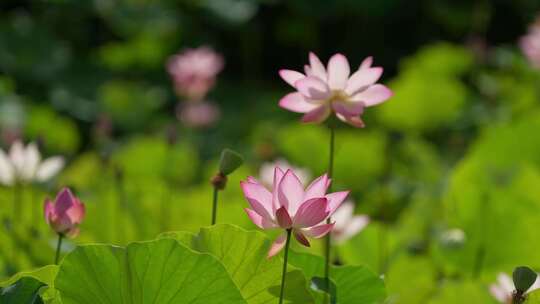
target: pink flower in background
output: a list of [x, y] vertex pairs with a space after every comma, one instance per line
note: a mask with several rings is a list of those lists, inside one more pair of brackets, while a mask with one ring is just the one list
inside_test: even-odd
[[526, 35], [521, 38], [519, 43], [521, 48], [523, 52], [534, 67], [540, 68], [540, 16], [536, 22], [529, 27], [529, 31]]
[[320, 123], [327, 119], [333, 111], [340, 120], [356, 127], [363, 127], [364, 124], [360, 117], [366, 107], [377, 105], [391, 97], [393, 93], [385, 86], [377, 83], [383, 72], [383, 67], [372, 67], [372, 57], [366, 58], [361, 64], [358, 70], [351, 75], [349, 63], [346, 57], [341, 54], [336, 54], [330, 58], [327, 69], [315, 54], [309, 53], [310, 64], [305, 66], [304, 70], [305, 74], [285, 69], [279, 71], [280, 76], [298, 91], [289, 94], [282, 98], [279, 103], [281, 107], [294, 112], [305, 113], [302, 118], [303, 122]]
[[220, 115], [220, 111], [218, 107], [212, 103], [208, 102], [199, 102], [197, 103], [182, 103], [178, 104], [176, 111], [177, 118], [188, 127], [198, 128], [202, 128], [211, 126], [219, 119]]
[[173, 80], [177, 93], [188, 98], [188, 101], [198, 101], [202, 100], [210, 89], [214, 86], [216, 75], [223, 69], [224, 63], [223, 57], [212, 49], [205, 46], [193, 49], [187, 49], [182, 52], [171, 57], [168, 62], [167, 69]]
[[367, 215], [354, 215], [354, 210], [355, 206], [352, 201], [346, 201], [338, 208], [332, 216], [332, 219], [336, 222], [332, 231], [332, 240], [339, 244], [344, 242], [351, 238], [363, 230], [368, 224], [370, 220]]
[[[489, 288], [492, 295], [495, 299], [501, 303], [508, 304], [512, 304], [512, 297], [515, 290], [514, 284], [510, 276], [504, 273], [499, 273], [496, 283], [491, 284]], [[535, 282], [529, 289], [526, 293], [528, 293], [532, 291], [540, 288], [540, 281], [538, 277]]]
[[78, 235], [79, 231], [78, 225], [81, 223], [85, 215], [85, 209], [84, 204], [80, 202], [78, 198], [76, 198], [68, 188], [64, 188], [57, 196], [54, 202], [50, 201], [48, 198], [45, 200], [44, 209], [45, 218], [47, 223], [56, 233], [70, 237], [74, 237]]
[[[319, 238], [327, 234], [333, 227], [335, 223], [325, 224], [325, 220], [332, 215], [345, 199], [349, 192], [345, 191], [326, 194], [331, 181], [326, 174], [316, 179], [305, 189], [297, 175], [291, 170], [284, 171], [276, 166], [274, 173], [274, 182], [270, 190], [252, 177], [248, 177], [246, 181], [241, 182], [242, 189], [247, 200], [251, 207], [244, 209], [254, 224], [263, 229], [281, 228], [286, 230], [290, 229], [297, 240], [303, 245], [309, 248], [310, 244], [307, 237]], [[285, 246], [287, 234], [284, 230], [273, 243], [268, 253], [269, 258], [277, 254]]]
[[273, 162], [268, 162], [261, 165], [259, 172], [259, 179], [262, 184], [267, 187], [271, 188], [273, 184], [274, 174], [275, 168], [278, 167], [283, 170], [291, 169], [296, 175], [302, 183], [303, 185], [307, 185], [311, 178], [310, 172], [306, 169], [293, 166], [283, 159], [279, 159]]
[[55, 176], [64, 166], [64, 158], [59, 156], [53, 157], [43, 160], [39, 151], [35, 143], [30, 143], [25, 147], [22, 142], [17, 140], [11, 146], [8, 155], [0, 148], [0, 183], [9, 186], [17, 183], [34, 182], [44, 182]]

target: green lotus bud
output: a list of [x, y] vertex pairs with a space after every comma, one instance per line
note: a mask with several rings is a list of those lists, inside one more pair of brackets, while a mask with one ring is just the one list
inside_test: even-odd
[[513, 280], [516, 290], [521, 293], [524, 293], [533, 285], [537, 278], [537, 273], [528, 267], [524, 266], [520, 266], [515, 268], [513, 272]]
[[228, 175], [235, 171], [236, 169], [242, 165], [243, 161], [243, 157], [238, 153], [229, 149], [224, 149], [222, 153], [221, 152], [221, 157], [219, 167], [219, 172], [223, 174], [224, 175]]

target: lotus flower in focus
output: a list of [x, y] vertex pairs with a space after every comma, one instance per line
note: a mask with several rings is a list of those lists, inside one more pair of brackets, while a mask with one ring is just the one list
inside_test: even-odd
[[287, 170], [290, 169], [296, 174], [303, 185], [307, 185], [311, 177], [310, 172], [306, 169], [293, 166], [283, 159], [279, 159], [273, 162], [268, 162], [261, 165], [259, 172], [259, 179], [262, 184], [268, 188], [271, 188], [273, 184], [274, 174], [275, 168], [278, 167], [283, 170]]
[[368, 224], [370, 220], [367, 215], [354, 215], [354, 203], [350, 201], [346, 201], [336, 210], [332, 217], [335, 222], [334, 227], [332, 231], [332, 240], [339, 244], [344, 242], [351, 238], [357, 234], [365, 228]]
[[76, 198], [68, 188], [64, 188], [57, 196], [53, 203], [50, 199], [45, 199], [44, 209], [44, 213], [47, 224], [57, 233], [64, 236], [73, 237], [77, 236], [79, 232], [78, 226], [82, 221], [85, 215], [85, 208], [78, 198]]
[[540, 68], [540, 16], [536, 21], [536, 22], [531, 25], [527, 34], [521, 38], [519, 43], [522, 50], [525, 55], [534, 67]]
[[8, 154], [0, 149], [0, 183], [9, 186], [17, 183], [32, 182], [45, 182], [57, 174], [64, 167], [64, 159], [58, 156], [49, 158], [42, 161], [40, 153], [35, 143], [29, 143], [26, 147], [19, 141], [15, 141], [11, 147]]
[[297, 175], [290, 169], [285, 172], [277, 166], [274, 171], [274, 181], [271, 189], [267, 189], [262, 183], [252, 177], [248, 177], [246, 181], [241, 182], [242, 189], [247, 200], [251, 207], [244, 209], [254, 224], [263, 229], [272, 229], [276, 228], [284, 230], [273, 243], [268, 253], [269, 258], [280, 252], [286, 244], [287, 235], [286, 230], [290, 230], [298, 242], [305, 246], [310, 247], [307, 237], [320, 238], [332, 230], [334, 223], [326, 224], [325, 220], [332, 215], [345, 199], [349, 192], [345, 191], [326, 194], [331, 181], [326, 174], [316, 179], [305, 189]]
[[212, 49], [205, 46], [193, 49], [188, 49], [171, 57], [167, 65], [167, 69], [172, 78], [176, 90], [178, 94], [187, 97], [189, 101], [198, 101], [202, 100], [210, 89], [214, 86], [216, 75], [223, 69], [224, 63], [223, 57]]
[[[497, 282], [490, 285], [489, 290], [492, 295], [498, 302], [506, 304], [512, 304], [512, 299], [515, 288], [514, 284], [511, 277], [504, 273], [500, 273], [497, 278]], [[540, 288], [540, 281], [538, 277], [535, 282], [529, 289], [525, 294]]]
[[391, 97], [393, 93], [386, 86], [376, 83], [382, 75], [383, 67], [372, 67], [372, 57], [366, 58], [361, 64], [358, 70], [351, 74], [349, 63], [346, 57], [339, 53], [331, 57], [326, 68], [315, 54], [309, 53], [310, 64], [305, 66], [303, 74], [296, 71], [284, 69], [279, 72], [280, 76], [298, 91], [289, 94], [282, 98], [279, 103], [281, 107], [294, 112], [303, 113], [302, 122], [320, 123], [327, 119], [332, 112], [341, 120], [355, 127], [363, 127], [364, 123], [361, 118], [364, 108], [378, 105]]

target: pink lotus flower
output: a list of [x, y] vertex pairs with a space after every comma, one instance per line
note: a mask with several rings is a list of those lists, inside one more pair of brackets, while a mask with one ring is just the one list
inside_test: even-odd
[[[332, 230], [334, 223], [326, 224], [325, 220], [338, 208], [350, 192], [346, 191], [325, 194], [331, 181], [326, 174], [316, 179], [305, 189], [300, 180], [291, 169], [284, 172], [280, 167], [275, 167], [273, 187], [269, 190], [253, 177], [248, 177], [246, 181], [241, 182], [242, 189], [247, 200], [251, 207], [244, 209], [254, 224], [263, 229], [281, 228], [287, 230], [291, 230], [296, 239], [303, 245], [308, 247], [311, 245], [306, 237], [320, 238]], [[277, 254], [286, 244], [287, 234], [285, 230], [273, 243], [268, 253], [269, 258]]]
[[366, 107], [377, 105], [390, 98], [393, 94], [387, 87], [381, 84], [376, 84], [383, 72], [383, 67], [372, 67], [372, 57], [366, 58], [361, 64], [358, 70], [351, 75], [349, 63], [346, 57], [341, 54], [336, 54], [330, 58], [327, 69], [315, 54], [309, 53], [310, 64], [304, 67], [305, 75], [299, 72], [284, 69], [279, 71], [280, 76], [298, 91], [291, 93], [282, 98], [279, 103], [281, 107], [294, 112], [305, 113], [302, 118], [302, 122], [322, 123], [333, 111], [339, 119], [355, 127], [363, 127], [364, 124], [360, 117]]
[[44, 206], [44, 212], [46, 221], [57, 234], [73, 237], [78, 236], [79, 230], [78, 225], [81, 223], [85, 215], [85, 208], [78, 198], [76, 198], [68, 188], [64, 188], [57, 196], [53, 204], [47, 197]]
[[186, 97], [191, 101], [198, 101], [202, 100], [210, 89], [214, 86], [216, 75], [223, 69], [224, 63], [223, 57], [212, 49], [204, 46], [194, 49], [188, 49], [179, 54], [172, 56], [167, 65], [167, 69], [173, 80], [177, 93]]
[[[495, 299], [499, 302], [505, 304], [511, 304], [513, 295], [515, 288], [514, 284], [510, 276], [504, 273], [500, 273], [497, 277], [497, 282], [490, 285], [490, 292]], [[525, 294], [540, 288], [540, 280], [538, 276], [535, 282], [525, 293]]]
[[368, 215], [354, 215], [354, 203], [351, 201], [346, 201], [339, 207], [333, 215], [332, 218], [335, 222], [334, 228], [331, 233], [332, 233], [332, 240], [339, 244], [344, 242], [348, 240], [363, 230], [368, 224], [370, 220]]
[[529, 31], [526, 35], [521, 38], [519, 43], [522, 50], [525, 55], [534, 67], [540, 68], [540, 16], [536, 22], [529, 27]]

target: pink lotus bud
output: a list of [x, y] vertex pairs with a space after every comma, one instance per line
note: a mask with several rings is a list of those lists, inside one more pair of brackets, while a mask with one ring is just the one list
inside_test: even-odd
[[171, 57], [167, 65], [167, 69], [173, 80], [175, 88], [178, 94], [186, 97], [191, 101], [198, 101], [202, 100], [210, 89], [214, 86], [216, 75], [223, 69], [224, 63], [223, 57], [212, 49], [204, 46], [194, 49], [188, 49], [178, 54]]
[[47, 198], [44, 205], [44, 213], [46, 221], [56, 233], [70, 237], [76, 237], [79, 232], [78, 226], [82, 221], [85, 215], [85, 209], [84, 204], [80, 202], [80, 200], [73, 195], [69, 188], [64, 188], [58, 194], [54, 202], [51, 201]]

